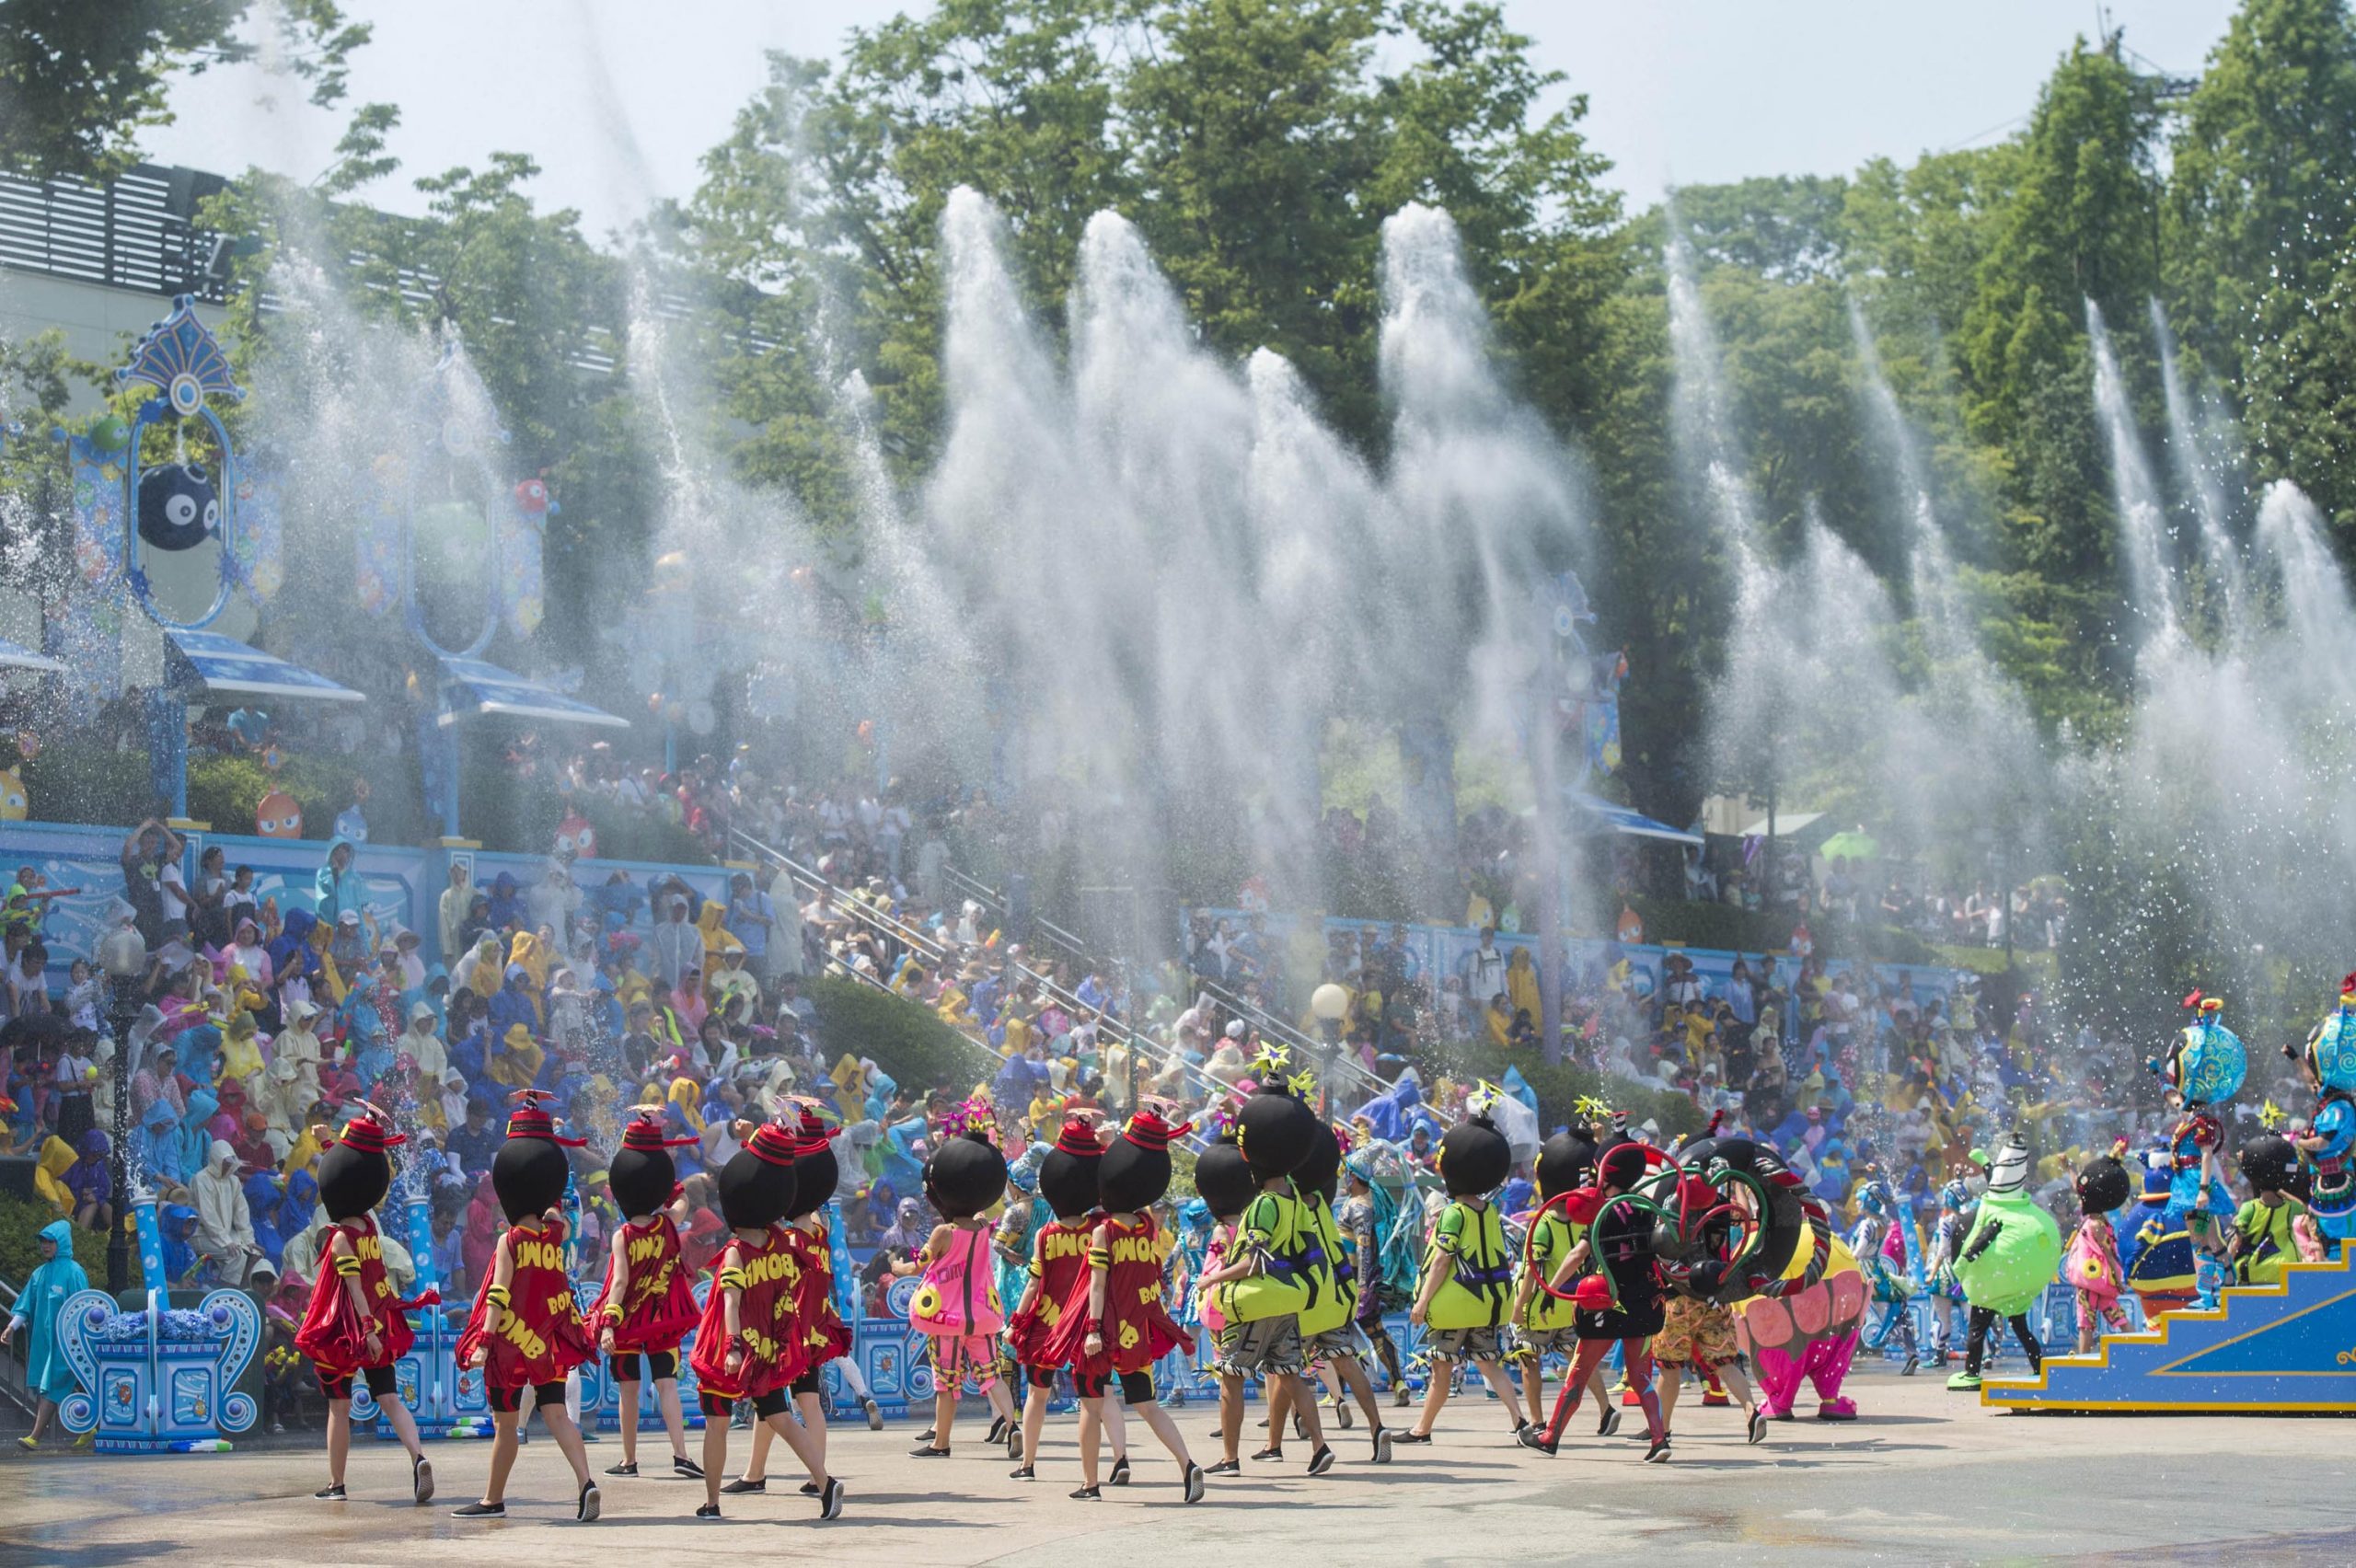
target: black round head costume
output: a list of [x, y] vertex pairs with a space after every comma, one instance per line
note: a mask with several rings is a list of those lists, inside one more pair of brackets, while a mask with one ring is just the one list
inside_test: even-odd
[[1275, 1081], [1264, 1081], [1258, 1090], [1245, 1100], [1237, 1115], [1237, 1139], [1255, 1184], [1291, 1175], [1310, 1152], [1311, 1142], [1320, 1124], [1315, 1113], [1306, 1102]]
[[1195, 1191], [1217, 1220], [1232, 1220], [1241, 1215], [1256, 1194], [1257, 1185], [1231, 1129], [1202, 1151], [1195, 1161]]
[[158, 551], [176, 552], [194, 548], [215, 532], [219, 522], [218, 495], [203, 466], [191, 463], [176, 463], [145, 469], [139, 478], [136, 524], [141, 538]]
[[1008, 1165], [1003, 1156], [980, 1129], [970, 1129], [941, 1140], [924, 1166], [923, 1184], [926, 1196], [946, 1220], [964, 1220], [978, 1215], [1002, 1197], [1008, 1180]]
[[784, 1216], [789, 1221], [813, 1214], [834, 1196], [839, 1178], [839, 1165], [831, 1141], [842, 1129], [829, 1129], [812, 1109], [804, 1105], [800, 1112], [795, 1165], [795, 1195]]
[[356, 1219], [376, 1207], [388, 1193], [392, 1171], [387, 1150], [407, 1142], [405, 1136], [391, 1133], [371, 1114], [354, 1116], [320, 1156], [317, 1174], [320, 1201], [329, 1220], [341, 1223]]
[[2275, 1133], [2264, 1133], [2246, 1142], [2238, 1154], [2238, 1166], [2245, 1178], [2257, 1189], [2281, 1191], [2289, 1188], [2299, 1163], [2297, 1151], [2286, 1137]]
[[2128, 1171], [2115, 1151], [2090, 1159], [2080, 1170], [2075, 1180], [2075, 1191], [2082, 1214], [2090, 1216], [2109, 1214], [2126, 1203], [2133, 1191]]
[[671, 1202], [677, 1188], [677, 1176], [670, 1147], [691, 1143], [693, 1139], [665, 1139], [664, 1127], [649, 1107], [640, 1107], [638, 1115], [625, 1128], [621, 1144], [608, 1166], [608, 1182], [616, 1203], [625, 1218], [653, 1214]]
[[1552, 1136], [1542, 1147], [1532, 1173], [1541, 1201], [1556, 1197], [1587, 1184], [1593, 1177], [1598, 1152], [1595, 1143], [1583, 1127], [1571, 1127]]
[[1098, 1206], [1099, 1168], [1105, 1153], [1093, 1127], [1087, 1121], [1076, 1117], [1066, 1120], [1053, 1148], [1040, 1160], [1037, 1180], [1039, 1193], [1046, 1198], [1057, 1219], [1068, 1224], [1085, 1216]]
[[1192, 1130], [1189, 1123], [1172, 1128], [1158, 1113], [1147, 1109], [1132, 1115], [1120, 1136], [1105, 1152], [1098, 1169], [1099, 1190], [1103, 1208], [1110, 1214], [1139, 1213], [1160, 1200], [1168, 1189], [1172, 1167], [1168, 1147], [1172, 1140]]
[[[1665, 1171], [1646, 1186], [1657, 1186], [1657, 1199], [1681, 1216], [1708, 1211], [1693, 1206], [1728, 1199], [1740, 1185], [1728, 1178], [1737, 1171], [1757, 1182], [1766, 1200], [1756, 1220], [1760, 1233], [1757, 1248], [1738, 1268], [1725, 1262], [1735, 1235], [1734, 1216], [1692, 1226], [1692, 1235], [1679, 1236], [1677, 1226], [1657, 1227], [1656, 1253], [1690, 1265], [1672, 1283], [1693, 1297], [1724, 1306], [1761, 1291], [1763, 1285], [1782, 1277], [1811, 1224], [1798, 1181], [1773, 1148], [1747, 1138], [1707, 1136], [1680, 1147], [1676, 1159], [1686, 1175], [1670, 1181]], [[1605, 1156], [1605, 1167], [1633, 1156], [1640, 1173], [1645, 1168], [1643, 1153], [1635, 1145], [1623, 1145]], [[1706, 1198], [1703, 1187], [1718, 1195]]]
[[493, 1158], [491, 1175], [504, 1216], [511, 1226], [538, 1216], [560, 1204], [571, 1169], [564, 1148], [583, 1147], [586, 1140], [559, 1137], [542, 1101], [553, 1098], [541, 1091], [519, 1090], [507, 1126], [507, 1138]]
[[1503, 1184], [1511, 1170], [1511, 1149], [1507, 1138], [1487, 1115], [1476, 1114], [1449, 1130], [1441, 1139], [1438, 1169], [1449, 1198], [1477, 1197], [1489, 1193]]
[[781, 1221], [796, 1199], [800, 1141], [795, 1132], [774, 1121], [756, 1127], [720, 1172], [717, 1182], [723, 1221], [733, 1229], [764, 1230]]
[[1344, 1154], [1341, 1139], [1334, 1127], [1321, 1123], [1311, 1141], [1311, 1151], [1300, 1166], [1296, 1169], [1293, 1178], [1303, 1197], [1314, 1193], [1321, 1197], [1330, 1209], [1338, 1195], [1339, 1174]]

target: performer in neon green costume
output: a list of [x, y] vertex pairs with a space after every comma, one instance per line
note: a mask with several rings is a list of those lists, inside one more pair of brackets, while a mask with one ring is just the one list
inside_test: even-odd
[[1969, 1304], [1966, 1367], [1946, 1385], [1951, 1390], [1978, 1390], [1989, 1331], [2000, 1317], [2007, 1320], [2028, 1358], [2032, 1372], [2041, 1370], [2042, 1348], [2025, 1314], [2056, 1275], [2062, 1248], [2058, 1225], [2027, 1193], [2031, 1166], [2026, 1142], [2016, 1134], [2006, 1134], [1992, 1159], [1975, 1149], [1971, 1158], [1989, 1166], [1989, 1183], [1954, 1269]]

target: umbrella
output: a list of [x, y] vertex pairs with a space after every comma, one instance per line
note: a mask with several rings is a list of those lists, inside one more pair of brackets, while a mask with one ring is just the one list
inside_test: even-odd
[[1842, 831], [1828, 837], [1819, 847], [1819, 854], [1828, 859], [1875, 859], [1879, 858], [1879, 844], [1861, 826], [1854, 829]]

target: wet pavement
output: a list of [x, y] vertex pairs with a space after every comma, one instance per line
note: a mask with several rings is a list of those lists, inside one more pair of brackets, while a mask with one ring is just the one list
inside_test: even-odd
[[[1601, 1554], [1644, 1563], [2023, 1562], [2356, 1562], [2355, 1426], [2331, 1418], [2027, 1416], [1985, 1411], [1926, 1374], [1905, 1381], [1879, 1371], [1851, 1384], [1866, 1413], [1855, 1424], [1780, 1423], [1761, 1447], [1745, 1446], [1738, 1412], [1681, 1404], [1672, 1464], [1646, 1467], [1636, 1412], [1615, 1438], [1598, 1440], [1583, 1419], [1553, 1459], [1509, 1446], [1499, 1407], [1480, 1398], [1450, 1404], [1431, 1447], [1403, 1447], [1387, 1470], [1368, 1463], [1364, 1429], [1334, 1434], [1341, 1463], [1324, 1478], [1306, 1476], [1307, 1445], [1288, 1442], [1286, 1460], [1214, 1481], [1204, 1505], [1183, 1505], [1174, 1465], [1137, 1423], [1136, 1481], [1092, 1504], [1067, 1498], [1078, 1480], [1071, 1418], [1052, 1420], [1036, 1484], [1011, 1481], [1003, 1451], [981, 1444], [987, 1416], [967, 1413], [948, 1462], [910, 1459], [916, 1425], [836, 1427], [832, 1453], [849, 1491], [844, 1517], [822, 1527], [791, 1469], [775, 1467], [768, 1495], [727, 1498], [724, 1523], [695, 1522], [701, 1485], [664, 1476], [604, 1482], [604, 1519], [589, 1528], [573, 1524], [571, 1479], [554, 1442], [537, 1437], [520, 1457], [505, 1521], [468, 1524], [447, 1515], [480, 1487], [489, 1455], [479, 1443], [433, 1444], [440, 1495], [422, 1510], [408, 1504], [406, 1460], [393, 1445], [358, 1444], [343, 1505], [311, 1501], [325, 1474], [318, 1449], [282, 1439], [225, 1455], [107, 1458], [61, 1450], [0, 1458], [0, 1562], [296, 1564], [527, 1563], [742, 1558], [747, 1551], [854, 1563], [1113, 1562], [1142, 1551], [1167, 1562], [1551, 1562]], [[1213, 1412], [1198, 1404], [1176, 1412], [1198, 1459], [1216, 1456]], [[590, 1448], [593, 1470], [618, 1459], [611, 1435]]]

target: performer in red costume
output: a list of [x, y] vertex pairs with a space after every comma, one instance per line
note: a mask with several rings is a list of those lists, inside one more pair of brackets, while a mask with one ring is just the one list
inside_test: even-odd
[[483, 1498], [453, 1512], [464, 1518], [504, 1518], [504, 1488], [518, 1452], [524, 1391], [530, 1390], [541, 1419], [572, 1466], [578, 1487], [576, 1518], [588, 1523], [599, 1517], [601, 1495], [590, 1473], [580, 1431], [565, 1409], [565, 1380], [571, 1370], [594, 1359], [595, 1349], [574, 1297], [565, 1251], [569, 1229], [560, 1209], [570, 1170], [563, 1148], [581, 1147], [585, 1140], [559, 1137], [542, 1102], [552, 1098], [540, 1090], [517, 1090], [504, 1143], [491, 1163], [492, 1184], [507, 1223], [456, 1349], [460, 1366], [481, 1369], [495, 1426], [489, 1482]]
[[642, 1359], [655, 1384], [657, 1400], [673, 1450], [672, 1469], [680, 1476], [700, 1479], [701, 1468], [687, 1457], [676, 1376], [679, 1346], [699, 1318], [677, 1227], [687, 1213], [669, 1147], [695, 1144], [695, 1138], [665, 1139], [658, 1107], [639, 1105], [608, 1169], [609, 1187], [625, 1221], [614, 1233], [603, 1290], [589, 1314], [619, 1393], [620, 1462], [605, 1472], [611, 1477], [635, 1477]]
[[329, 1218], [309, 1308], [295, 1335], [295, 1347], [311, 1359], [329, 1406], [327, 1435], [329, 1482], [314, 1495], [318, 1501], [343, 1502], [345, 1466], [351, 1441], [350, 1402], [354, 1377], [362, 1377], [412, 1460], [412, 1501], [422, 1505], [433, 1495], [433, 1477], [410, 1412], [398, 1396], [394, 1363], [414, 1342], [406, 1309], [438, 1305], [439, 1294], [431, 1292], [412, 1300], [399, 1300], [384, 1264], [381, 1236], [372, 1211], [388, 1193], [392, 1169], [387, 1151], [407, 1140], [387, 1128], [375, 1106], [364, 1107], [338, 1135], [315, 1127], [312, 1136], [326, 1147], [317, 1169], [320, 1200]]

